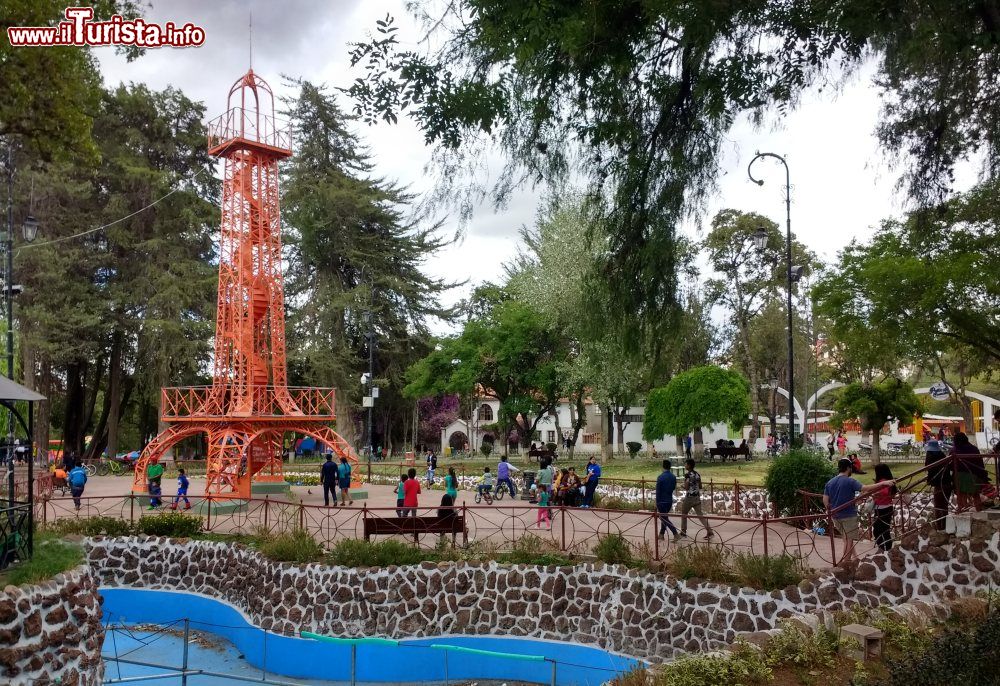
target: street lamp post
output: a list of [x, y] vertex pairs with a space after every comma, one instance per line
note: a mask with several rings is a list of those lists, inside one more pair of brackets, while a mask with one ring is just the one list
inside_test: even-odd
[[786, 160], [781, 156], [774, 153], [767, 152], [756, 154], [749, 164], [747, 169], [750, 180], [762, 187], [764, 181], [754, 177], [752, 173], [752, 166], [759, 159], [766, 157], [774, 158], [783, 164], [786, 172], [786, 251], [787, 273], [787, 300], [788, 322], [787, 340], [788, 354], [788, 422], [789, 446], [793, 444], [795, 415], [794, 406], [794, 374], [793, 331], [792, 288], [793, 279], [791, 223], [790, 218], [790, 172]]
[[[9, 379], [14, 380], [14, 342], [13, 299], [15, 288], [13, 275], [14, 205], [14, 144], [8, 141], [6, 166], [7, 180], [7, 228], [4, 244], [6, 259], [4, 275], [4, 301], [6, 320], [6, 372]], [[8, 487], [8, 506], [13, 508], [15, 496], [14, 462], [15, 458], [14, 439], [15, 423], [13, 410], [9, 410], [7, 428], [7, 452], [6, 456]], [[37, 237], [38, 222], [30, 213], [25, 219], [22, 226], [23, 236], [27, 242], [31, 242]], [[32, 436], [28, 436], [29, 448], [29, 461], [34, 459], [31, 450]], [[15, 516], [11, 508], [11, 517]]]

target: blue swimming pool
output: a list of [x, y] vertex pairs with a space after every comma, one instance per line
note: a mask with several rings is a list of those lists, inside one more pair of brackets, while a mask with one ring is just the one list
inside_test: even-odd
[[[221, 665], [227, 660], [234, 664], [209, 669], [221, 672], [228, 669], [255, 670], [258, 679], [262, 672], [293, 679], [305, 679], [307, 684], [347, 683], [351, 682], [352, 646], [266, 633], [251, 624], [241, 611], [222, 601], [198, 594], [126, 588], [102, 588], [104, 621], [113, 625], [172, 625], [173, 634], [158, 639], [127, 636], [111, 631], [103, 644], [109, 679], [115, 675], [110, 666], [115, 658], [130, 650], [143, 651], [144, 661], [179, 666], [183, 642], [176, 634], [187, 618], [191, 630], [216, 636], [232, 644], [237, 661], [230, 656], [213, 660], [200, 645], [196, 651], [199, 662]], [[518, 638], [467, 636], [444, 636], [400, 641], [398, 645], [357, 645], [355, 649], [355, 678], [357, 683], [380, 684], [418, 684], [475, 681], [510, 681], [552, 684], [559, 686], [595, 686], [642, 665], [641, 661], [586, 645]], [[448, 650], [441, 645], [516, 655], [541, 657], [545, 660], [530, 662], [513, 658]], [[114, 665], [135, 675], [155, 673], [123, 661]], [[221, 681], [195, 681], [206, 677], [189, 678], [190, 684], [229, 683]], [[159, 640], [163, 650], [157, 653], [152, 640]], [[145, 657], [151, 653], [159, 656], [155, 661]]]

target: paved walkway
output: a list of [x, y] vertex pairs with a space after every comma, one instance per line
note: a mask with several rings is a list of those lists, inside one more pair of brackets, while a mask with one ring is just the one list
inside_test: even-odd
[[[506, 550], [529, 532], [565, 551], [589, 553], [601, 534], [619, 533], [627, 539], [636, 555], [661, 559], [669, 557], [675, 545], [668, 534], [666, 541], [656, 541], [658, 525], [655, 513], [644, 511], [570, 509], [554, 509], [550, 529], [536, 526], [538, 508], [517, 498], [476, 505], [472, 491], [460, 491], [456, 506], [463, 508], [467, 520], [468, 540]], [[226, 515], [214, 514], [205, 521], [211, 531], [252, 534], [262, 526], [272, 530], [303, 526], [328, 545], [342, 538], [363, 538], [363, 519], [373, 517], [395, 517], [395, 490], [392, 486], [365, 485], [370, 497], [349, 507], [324, 507], [321, 486], [293, 486], [291, 496], [271, 496], [253, 501], [244, 511]], [[741, 551], [775, 554], [786, 552], [803, 557], [814, 570], [828, 568], [833, 557], [831, 539], [780, 522], [711, 516], [706, 518], [715, 533], [710, 543]], [[132, 479], [128, 476], [91, 477], [86, 488], [83, 508], [77, 513], [71, 500], [58, 497], [46, 505], [44, 519], [103, 515], [135, 519], [147, 513], [139, 501], [128, 500]], [[418, 514], [435, 516], [443, 491], [424, 488]], [[705, 541], [705, 530], [696, 517], [690, 517], [688, 538], [681, 545]], [[191, 478], [191, 494], [203, 493], [204, 478]], [[434, 535], [421, 536], [421, 545], [432, 546], [438, 541]], [[859, 555], [872, 550], [871, 542], [858, 543]], [[679, 529], [682, 518], [675, 513], [670, 518]], [[836, 556], [842, 555], [842, 541], [836, 541]], [[171, 483], [165, 483], [164, 494], [172, 493]], [[196, 506], [200, 495], [191, 497]]]

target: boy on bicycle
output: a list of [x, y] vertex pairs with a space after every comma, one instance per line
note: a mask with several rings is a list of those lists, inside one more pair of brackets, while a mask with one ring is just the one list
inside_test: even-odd
[[484, 467], [484, 473], [477, 486], [477, 491], [479, 495], [488, 494], [493, 486], [493, 478], [489, 467]]

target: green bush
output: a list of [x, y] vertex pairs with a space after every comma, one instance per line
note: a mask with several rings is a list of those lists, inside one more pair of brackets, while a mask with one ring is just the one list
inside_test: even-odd
[[516, 541], [511, 552], [498, 555], [497, 561], [515, 564], [544, 565], [565, 565], [572, 564], [571, 560], [552, 543], [530, 534], [526, 534]]
[[699, 578], [724, 583], [732, 581], [733, 575], [728, 563], [728, 554], [724, 548], [714, 546], [693, 544], [679, 547], [676, 551], [668, 564], [668, 570], [675, 576], [682, 579]]
[[997, 666], [1000, 662], [1000, 613], [993, 611], [987, 619], [972, 630], [949, 630], [936, 637], [924, 652], [901, 655], [900, 660], [890, 660], [889, 665], [890, 677], [886, 683], [891, 686], [937, 686], [953, 684], [995, 684], [1000, 682], [996, 674]]
[[488, 456], [492, 453], [493, 447], [492, 443], [485, 442], [480, 445], [480, 451], [484, 456]]
[[72, 519], [58, 519], [47, 525], [46, 530], [61, 535], [75, 534], [89, 536], [111, 536], [115, 537], [128, 536], [134, 533], [134, 526], [128, 521], [112, 517], [94, 516], [95, 517]]
[[61, 540], [53, 533], [37, 533], [34, 540], [34, 550], [32, 559], [16, 563], [0, 576], [0, 586], [8, 584], [12, 585], [33, 584], [44, 582], [59, 574], [75, 567], [83, 561], [83, 552], [81, 546]]
[[726, 655], [711, 655], [685, 656], [664, 666], [657, 682], [657, 686], [709, 686], [730, 685], [755, 686], [771, 683], [772, 671], [760, 653], [744, 643], [739, 643], [733, 651]]
[[351, 539], [345, 539], [336, 543], [332, 548], [327, 558], [331, 564], [352, 567], [384, 567], [392, 565], [402, 565], [415, 564], [423, 560], [430, 559], [428, 554], [412, 545], [396, 540], [391, 539], [375, 542]]
[[180, 538], [189, 538], [197, 536], [201, 531], [203, 522], [200, 518], [172, 512], [156, 515], [143, 515], [138, 521], [135, 528], [138, 533], [153, 536], [160, 536]]
[[630, 457], [633, 458], [639, 453], [642, 447], [641, 443], [633, 441], [626, 442], [626, 444]]
[[788, 554], [774, 555], [759, 555], [751, 553], [738, 553], [732, 556], [731, 564], [736, 582], [744, 586], [748, 586], [760, 589], [780, 589], [797, 584], [803, 579], [807, 570], [800, 559]]
[[824, 630], [809, 633], [788, 624], [783, 624], [780, 632], [772, 636], [768, 643], [765, 658], [768, 664], [773, 666], [784, 665], [793, 665], [805, 669], [832, 666], [839, 646], [839, 641], [834, 633]]
[[547, 450], [551, 451], [555, 451], [557, 447], [557, 444], [552, 442], [547, 442], [546, 445]]
[[632, 563], [634, 558], [628, 541], [620, 534], [610, 534], [600, 537], [597, 544], [594, 549], [595, 556], [602, 561], [608, 564], [619, 564], [628, 565]]
[[769, 467], [765, 479], [765, 488], [780, 513], [787, 516], [808, 514], [804, 507], [802, 494], [797, 493], [799, 489], [815, 493], [822, 493], [826, 482], [836, 474], [836, 467], [823, 456], [811, 452], [794, 450], [775, 458]]
[[320, 544], [316, 542], [308, 532], [303, 529], [296, 529], [292, 531], [269, 535], [262, 537], [259, 544], [259, 549], [262, 554], [275, 561], [304, 563], [309, 562], [318, 562], [324, 560], [324, 552]]

